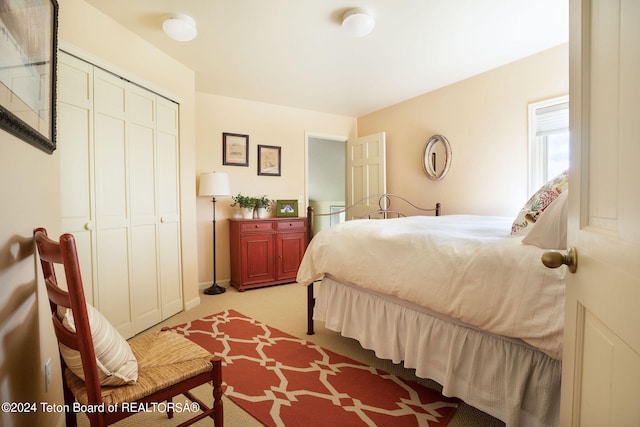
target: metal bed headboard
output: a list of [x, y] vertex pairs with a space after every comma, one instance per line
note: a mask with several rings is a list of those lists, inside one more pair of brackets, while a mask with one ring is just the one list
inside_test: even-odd
[[382, 219], [402, 217], [408, 216], [402, 212], [391, 208], [392, 200], [400, 200], [420, 212], [428, 213], [433, 212], [435, 216], [441, 216], [441, 203], [436, 203], [434, 208], [425, 208], [417, 206], [405, 198], [400, 196], [388, 193], [382, 193], [363, 198], [341, 210], [336, 211], [329, 213], [315, 213], [312, 206], [308, 206], [307, 210], [308, 228], [308, 238], [310, 242], [313, 235], [314, 218], [327, 216], [338, 215], [345, 213], [357, 206], [359, 206], [373, 199], [377, 199], [378, 209], [357, 217], [357, 218], [366, 219], [378, 218]]

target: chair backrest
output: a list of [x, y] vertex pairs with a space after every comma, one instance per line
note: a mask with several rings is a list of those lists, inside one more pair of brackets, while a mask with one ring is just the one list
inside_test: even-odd
[[[59, 342], [70, 348], [79, 351], [82, 362], [89, 405], [102, 403], [101, 391], [95, 354], [88, 316], [74, 236], [70, 234], [62, 234], [57, 242], [49, 238], [44, 228], [39, 228], [34, 231], [35, 241], [42, 268], [52, 313], [52, 320], [55, 333]], [[73, 316], [76, 332], [74, 333], [65, 328], [58, 313], [58, 307], [71, 308]], [[64, 267], [67, 289], [60, 288], [55, 271], [55, 264], [60, 264]], [[63, 377], [66, 364], [61, 356], [61, 363], [63, 367]]]

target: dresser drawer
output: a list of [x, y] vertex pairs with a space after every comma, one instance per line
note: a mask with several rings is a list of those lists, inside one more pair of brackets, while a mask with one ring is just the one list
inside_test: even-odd
[[282, 230], [297, 229], [305, 229], [305, 221], [303, 220], [290, 220], [286, 221], [278, 221], [276, 224], [276, 229], [282, 231]]
[[271, 222], [259, 221], [249, 221], [240, 223], [240, 233], [251, 232], [258, 232], [273, 231], [273, 227]]

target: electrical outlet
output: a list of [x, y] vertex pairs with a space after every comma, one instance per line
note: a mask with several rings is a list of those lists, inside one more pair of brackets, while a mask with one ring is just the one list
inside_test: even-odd
[[44, 369], [45, 377], [45, 393], [49, 389], [51, 382], [51, 358], [50, 358], [46, 361]]

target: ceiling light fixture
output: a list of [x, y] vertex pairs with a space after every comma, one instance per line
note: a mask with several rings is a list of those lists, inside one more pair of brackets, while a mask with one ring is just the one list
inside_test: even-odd
[[177, 41], [191, 41], [196, 37], [197, 33], [196, 23], [194, 19], [186, 15], [172, 15], [163, 22], [162, 27], [165, 33], [171, 38]]
[[356, 37], [362, 37], [368, 35], [373, 29], [375, 25], [375, 21], [372, 15], [368, 10], [360, 8], [356, 8], [349, 10], [343, 15], [342, 28], [350, 35]]

